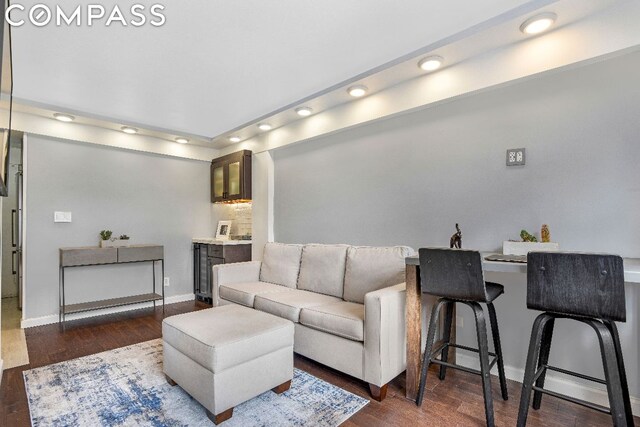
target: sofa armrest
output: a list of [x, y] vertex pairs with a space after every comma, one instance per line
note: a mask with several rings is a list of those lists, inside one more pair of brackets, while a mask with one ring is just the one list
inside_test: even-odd
[[212, 266], [212, 297], [213, 305], [217, 306], [219, 302], [219, 285], [252, 282], [259, 282], [261, 263], [260, 261], [248, 261], [250, 262], [245, 262], [225, 264], [220, 264]]
[[379, 387], [386, 384], [406, 369], [406, 322], [405, 317], [406, 295], [406, 283], [396, 285], [365, 294], [365, 337], [364, 380]]

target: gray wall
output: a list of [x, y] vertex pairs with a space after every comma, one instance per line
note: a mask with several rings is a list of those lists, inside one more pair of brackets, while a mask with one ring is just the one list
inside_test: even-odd
[[[545, 76], [449, 102], [435, 107], [275, 151], [274, 224], [275, 241], [303, 243], [309, 242], [381, 245], [406, 244], [416, 248], [433, 245], [447, 246], [456, 222], [461, 223], [464, 247], [485, 250], [500, 250], [502, 240], [517, 238], [522, 227], [538, 233], [542, 222], [550, 225], [552, 237], [565, 250], [614, 252], [631, 257], [640, 257], [640, 123], [640, 89], [637, 72], [640, 67], [640, 52], [606, 61]], [[507, 293], [496, 302], [507, 365], [517, 370], [523, 367], [534, 313], [526, 309], [526, 281], [524, 275], [491, 274], [488, 278], [505, 284]], [[584, 327], [559, 323], [550, 362], [600, 376], [602, 372], [595, 335]], [[632, 396], [640, 396], [638, 337], [640, 333], [640, 287], [635, 283], [626, 285], [628, 322], [620, 327]], [[460, 309], [465, 325], [457, 331], [460, 342], [475, 345], [475, 336], [472, 314]], [[506, 148], [527, 148], [527, 166], [506, 168], [505, 163]], [[569, 357], [580, 353], [581, 359]]]
[[[287, 242], [344, 242], [359, 244], [447, 245], [456, 221], [462, 225], [464, 247], [490, 250], [499, 249], [503, 240], [517, 238], [522, 227], [537, 233], [542, 223], [549, 224], [553, 240], [560, 242], [562, 249], [609, 251], [640, 258], [640, 125], [638, 121], [640, 94], [637, 72], [640, 67], [640, 54], [636, 54], [510, 86], [273, 152], [275, 164], [274, 228], [276, 239]], [[505, 167], [505, 149], [527, 147], [527, 166]]]
[[[172, 282], [166, 290], [167, 296], [193, 293], [191, 241], [192, 237], [213, 235], [212, 207], [209, 194], [209, 163], [161, 156], [29, 135], [27, 147], [27, 192], [26, 219], [27, 227], [26, 262], [26, 319], [55, 314], [58, 310], [58, 247], [98, 245], [98, 232], [103, 229], [114, 230], [114, 235], [127, 234], [132, 237], [132, 243], [157, 243], [165, 246], [166, 274]], [[88, 267], [67, 270], [68, 303], [150, 292], [152, 273], [150, 265], [133, 263], [132, 265]], [[72, 212], [73, 222], [69, 224], [52, 222], [55, 210]]]

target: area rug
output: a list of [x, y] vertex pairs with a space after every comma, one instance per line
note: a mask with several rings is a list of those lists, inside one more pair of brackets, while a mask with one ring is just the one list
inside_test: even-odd
[[[33, 427], [52, 426], [213, 426], [206, 416], [204, 408], [178, 386], [172, 387], [166, 382], [162, 369], [162, 341], [158, 339], [23, 372]], [[291, 390], [279, 395], [269, 391], [236, 407], [232, 418], [220, 425], [225, 427], [254, 426], [337, 426], [364, 407], [369, 401], [326, 382], [295, 368]]]

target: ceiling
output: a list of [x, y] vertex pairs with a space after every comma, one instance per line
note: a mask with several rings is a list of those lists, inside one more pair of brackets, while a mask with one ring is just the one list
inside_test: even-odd
[[[471, 1], [467, 0], [286, 0], [271, 1], [259, 0], [159, 0], [165, 6], [166, 24], [161, 27], [123, 27], [117, 23], [105, 28], [103, 20], [90, 27], [57, 27], [51, 24], [41, 28], [28, 24], [13, 29], [14, 96], [19, 100], [125, 124], [191, 135], [214, 137], [415, 51], [435, 43], [525, 4], [543, 6], [552, 1], [496, 0]], [[84, 1], [61, 0], [22, 2], [27, 8], [36, 3], [57, 4], [69, 12]], [[102, 1], [105, 8], [110, 11], [116, 1]], [[120, 2], [120, 6], [127, 9], [129, 3]]]

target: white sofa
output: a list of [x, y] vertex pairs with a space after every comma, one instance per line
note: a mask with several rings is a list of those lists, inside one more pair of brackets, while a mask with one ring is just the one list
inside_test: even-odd
[[267, 243], [262, 260], [213, 266], [213, 305], [238, 304], [291, 320], [295, 324], [294, 347], [295, 352], [369, 383], [372, 397], [378, 401], [385, 398], [388, 383], [406, 369], [405, 291], [405, 257], [413, 255], [414, 251], [408, 247], [360, 247], [344, 245], [326, 245], [314, 244], [302, 245]]

